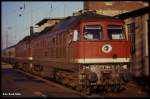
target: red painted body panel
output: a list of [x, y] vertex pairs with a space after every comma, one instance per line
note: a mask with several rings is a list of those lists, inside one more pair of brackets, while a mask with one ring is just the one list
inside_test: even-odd
[[32, 50], [33, 49], [29, 48], [27, 49], [28, 57], [32, 57]]
[[[130, 53], [129, 42], [127, 41], [92, 41], [94, 42], [87, 41], [83, 41], [85, 42], [71, 43], [73, 44], [69, 47], [71, 47], [72, 53], [70, 54], [73, 54], [73, 58], [111, 58], [114, 56], [112, 55], [117, 55], [118, 58], [128, 58], [130, 57]], [[112, 46], [112, 50], [108, 53], [106, 53], [102, 52], [102, 46], [105, 44], [110, 44]]]

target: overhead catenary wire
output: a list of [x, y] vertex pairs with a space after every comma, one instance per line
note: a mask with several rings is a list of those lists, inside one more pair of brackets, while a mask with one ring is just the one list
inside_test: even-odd
[[[53, 11], [59, 8], [60, 7], [62, 6], [59, 6], [63, 4], [62, 3], [60, 4], [55, 7], [52, 6], [52, 9], [50, 15], [48, 12], [47, 16], [48, 15], [52, 17], [51, 15]], [[53, 15], [53, 17], [54, 17], [54, 16]]]
[[[23, 28], [22, 32], [26, 31], [31, 28], [29, 27], [28, 27], [24, 29]], [[59, 3], [59, 5], [54, 8], [55, 9], [61, 6], [58, 6], [60, 5]], [[21, 32], [20, 30], [19, 32]], [[53, 11], [54, 11], [55, 10], [53, 10]]]
[[[23, 14], [22, 14], [21, 17], [22, 15], [25, 15], [25, 16], [31, 13], [30, 12], [27, 12], [28, 11], [24, 12], [26, 8], [28, 8], [28, 7], [25, 2], [23, 6], [19, 6], [18, 9], [16, 9], [12, 11], [10, 13], [7, 13], [5, 14], [6, 16], [12, 16], [13, 17], [13, 15], [20, 16], [20, 13], [23, 12]], [[41, 7], [37, 9], [32, 9], [32, 14], [36, 13], [36, 12], [38, 12], [48, 6]], [[61, 3], [55, 6], [57, 6], [52, 8], [52, 10], [51, 11], [53, 12], [54, 10], [57, 9], [58, 7], [61, 7], [60, 5], [62, 5], [62, 3]], [[23, 11], [19, 12], [19, 10], [18, 9], [23, 10]], [[9, 20], [12, 21], [12, 22], [16, 20]], [[25, 9], [23, 9], [24, 7], [23, 6], [25, 6]], [[54, 6], [54, 5], [53, 5]], [[21, 8], [21, 9], [20, 8]], [[48, 13], [49, 14], [49, 13]], [[15, 17], [15, 16], [14, 16]]]
[[[57, 9], [58, 7], [60, 7], [61, 4], [57, 5], [56, 7], [54, 7], [51, 5], [51, 7], [53, 7], [52, 9], [51, 12], [53, 12], [54, 10]], [[39, 11], [37, 10], [36, 11], [32, 9], [32, 14], [33, 14], [34, 12]], [[28, 27], [27, 29], [30, 29], [30, 27]], [[24, 13], [24, 15], [28, 13]], [[24, 8], [25, 8], [25, 5], [24, 5]], [[32, 22], [33, 20], [31, 19]], [[30, 17], [32, 17], [32, 15]], [[33, 24], [33, 23], [30, 23]], [[26, 11], [24, 10], [24, 11]], [[29, 12], [28, 12], [29, 13]]]
[[[20, 17], [18, 16], [23, 17], [25, 17], [30, 13], [31, 13], [31, 18], [32, 17], [34, 17], [32, 15], [37, 12], [45, 8], [46, 7], [48, 6], [41, 7], [37, 9], [33, 9], [31, 10], [33, 11], [29, 12], [28, 12], [26, 8], [27, 8], [27, 5], [25, 1], [23, 4], [24, 5], [17, 7], [19, 8], [14, 10], [10, 12], [12, 13], [8, 13], [10, 14], [8, 15], [13, 17], [13, 15]], [[20, 22], [17, 17], [16, 20], [11, 20], [9, 21], [13, 21], [17, 22], [15, 26], [17, 28], [14, 28], [15, 32], [16, 33], [14, 34], [20, 33], [24, 33], [28, 30], [31, 28], [29, 26], [28, 28], [29, 24], [28, 24], [27, 28], [23, 29], [20, 31], [17, 30], [18, 26], [19, 23], [20, 25]], [[47, 13], [51, 16], [54, 11], [59, 8], [63, 6], [61, 6], [62, 4], [62, 2], [60, 3], [56, 5], [55, 6], [52, 2], [50, 6], [51, 10], [50, 8], [50, 13]], [[33, 22], [32, 18], [31, 21], [31, 22]], [[15, 40], [16, 38], [16, 34], [15, 36]], [[31, 23], [31, 25], [32, 24], [34, 23]], [[20, 12], [21, 10], [21, 14]], [[6, 13], [5, 15], [7, 15]]]

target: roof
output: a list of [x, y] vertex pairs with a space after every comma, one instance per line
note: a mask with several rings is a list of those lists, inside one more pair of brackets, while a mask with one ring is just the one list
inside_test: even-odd
[[55, 25], [51, 26], [49, 26], [47, 27], [39, 33], [38, 32], [39, 35], [42, 34], [46, 33], [52, 29]]
[[54, 18], [48, 19], [46, 18], [42, 20], [35, 24], [38, 25], [39, 25], [39, 26], [45, 23], [49, 20], [63, 20], [65, 18]]
[[80, 21], [86, 19], [91, 19], [102, 20], [107, 19], [108, 20], [117, 19], [117, 18], [109, 16], [101, 15], [94, 13], [96, 12], [90, 11], [88, 12], [86, 12], [80, 15], [76, 16], [70, 16], [68, 17], [57, 25], [52, 29], [53, 31], [57, 30], [66, 29], [70, 28], [76, 24]]
[[148, 13], [149, 9], [148, 11], [149, 7], [144, 7], [146, 8], [143, 8], [129, 12], [121, 14], [115, 16], [113, 17], [117, 17], [121, 19], [126, 19], [130, 17], [134, 17], [142, 15], [146, 13]]
[[11, 45], [13, 46], [10, 46], [4, 49], [5, 50], [13, 48], [15, 48], [16, 45]]
[[54, 26], [48, 26], [50, 27], [46, 27], [43, 31], [39, 32], [36, 33], [35, 31], [32, 35], [28, 36], [30, 35], [24, 37], [24, 38], [17, 43], [18, 44], [22, 42], [30, 39], [31, 37], [31, 39], [35, 37], [37, 37], [41, 35], [46, 33], [51, 30]]
[[24, 38], [17, 43], [18, 44], [24, 41], [29, 40], [30, 36], [25, 36]]

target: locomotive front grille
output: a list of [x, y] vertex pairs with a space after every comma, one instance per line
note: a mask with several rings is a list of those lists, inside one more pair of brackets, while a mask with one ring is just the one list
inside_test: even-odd
[[89, 68], [92, 72], [96, 73], [98, 79], [96, 83], [97, 83], [98, 86], [99, 84], [102, 85], [108, 83], [106, 84], [110, 84], [117, 83], [117, 82], [120, 78], [120, 72], [122, 69], [122, 68], [124, 65], [119, 66], [121, 65], [90, 65], [90, 68]]

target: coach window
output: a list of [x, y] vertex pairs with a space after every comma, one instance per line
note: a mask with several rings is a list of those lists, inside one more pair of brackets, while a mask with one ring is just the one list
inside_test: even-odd
[[123, 26], [119, 25], [108, 25], [108, 29], [107, 27], [108, 31], [108, 35], [109, 39], [116, 40], [120, 40], [125, 39], [125, 36], [123, 30]]
[[101, 37], [102, 33], [102, 27], [99, 25], [86, 25], [84, 28], [84, 38], [87, 40], [99, 40], [103, 37]]

